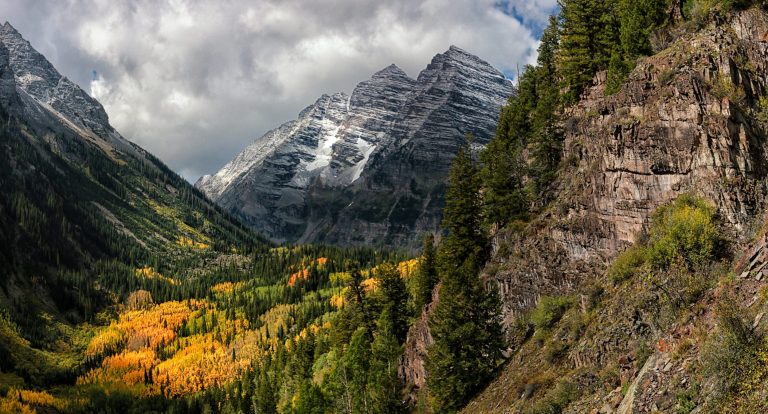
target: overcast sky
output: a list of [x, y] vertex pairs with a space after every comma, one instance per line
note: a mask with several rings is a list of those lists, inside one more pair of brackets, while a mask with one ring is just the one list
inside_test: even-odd
[[202, 174], [215, 172], [244, 147], [265, 132], [289, 120], [324, 93], [351, 92], [356, 84], [393, 62], [415, 78], [436, 53], [441, 53], [453, 44], [483, 58], [512, 78], [517, 66], [533, 62], [539, 34], [556, 5], [554, 0], [119, 0], [0, 0], [0, 20], [7, 20], [63, 73], [103, 103], [112, 123], [123, 135], [155, 154], [192, 183]]

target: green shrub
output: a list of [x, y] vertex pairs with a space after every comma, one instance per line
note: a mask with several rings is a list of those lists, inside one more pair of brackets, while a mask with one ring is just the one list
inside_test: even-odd
[[544, 356], [546, 361], [549, 363], [554, 363], [558, 361], [562, 358], [567, 354], [569, 348], [567, 343], [559, 340], [555, 340], [548, 344], [545, 350]]
[[643, 245], [635, 245], [618, 256], [614, 261], [608, 271], [608, 279], [615, 284], [622, 282], [633, 276], [636, 272], [646, 261], [646, 251]]
[[718, 397], [737, 392], [747, 382], [753, 377], [757, 369], [763, 368], [763, 364], [760, 351], [763, 344], [763, 339], [752, 327], [749, 316], [744, 314], [743, 310], [737, 306], [733, 300], [728, 298], [723, 298], [717, 306], [717, 329], [704, 348], [703, 361], [703, 370], [705, 375], [715, 379], [715, 391]]
[[680, 264], [686, 273], [703, 268], [712, 262], [719, 240], [715, 223], [715, 210], [701, 199], [688, 195], [682, 195], [671, 203], [658, 208], [653, 217], [649, 236], [647, 240], [639, 242], [618, 256], [607, 271], [608, 279], [616, 285], [631, 278], [645, 265], [649, 265], [652, 270], [669, 270], [673, 264]]
[[676, 396], [677, 403], [676, 404], [676, 414], [689, 414], [697, 407], [696, 400], [699, 391], [695, 386], [694, 389], [681, 391]]
[[735, 10], [744, 9], [756, 5], [765, 6], [765, 0], [685, 0], [683, 4], [683, 13], [686, 19], [701, 27], [710, 21], [713, 15], [720, 15]]
[[675, 71], [673, 69], [669, 69], [663, 71], [659, 73], [658, 80], [660, 86], [664, 86], [666, 85], [671, 81], [672, 81], [675, 75]]
[[758, 99], [757, 105], [755, 116], [755, 118], [764, 130], [768, 130], [768, 97], [762, 96]]
[[580, 394], [579, 387], [573, 383], [565, 381], [560, 381], [543, 397], [526, 410], [524, 412], [527, 414], [557, 414], [562, 413], [569, 404], [579, 398]]
[[614, 51], [609, 62], [605, 90], [605, 95], [612, 95], [620, 91], [628, 77], [629, 74], [637, 62], [629, 62], [623, 58], [620, 52]]
[[563, 296], [543, 296], [540, 300], [536, 308], [531, 315], [531, 322], [535, 327], [537, 329], [548, 329], [558, 322], [563, 315], [573, 303], [572, 298]]
[[708, 205], [701, 199], [683, 194], [670, 204], [659, 208], [653, 217], [649, 240], [647, 255], [647, 260], [654, 269], [665, 270], [674, 262], [681, 261], [691, 269], [705, 266], [713, 260], [715, 248], [718, 240], [716, 227], [714, 221], [714, 209]]
[[653, 354], [654, 350], [645, 342], [641, 342], [639, 346], [636, 351], [636, 356], [637, 366], [640, 367], [644, 366], [650, 356]]

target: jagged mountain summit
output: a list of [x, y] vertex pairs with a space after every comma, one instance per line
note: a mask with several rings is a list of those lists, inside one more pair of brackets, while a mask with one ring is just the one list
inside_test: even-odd
[[355, 87], [351, 95], [340, 93], [324, 95], [300, 113], [297, 119], [284, 124], [258, 139], [215, 174], [203, 177], [195, 184], [213, 200], [276, 242], [320, 242], [347, 245], [365, 244], [414, 247], [422, 232], [438, 230], [446, 175], [452, 159], [468, 134], [474, 134], [476, 144], [485, 144], [494, 133], [500, 107], [513, 92], [512, 84], [497, 70], [481, 59], [453, 45], [445, 53], [437, 54], [415, 80], [395, 65], [390, 65]]
[[52, 128], [57, 132], [66, 130], [74, 133], [95, 144], [111, 156], [119, 152], [136, 155], [140, 152], [137, 147], [122, 137], [109, 123], [108, 117], [103, 107], [78, 86], [67, 78], [61, 75], [46, 58], [32, 47], [10, 23], [6, 22], [0, 28], [0, 41], [4, 50], [0, 51], [9, 69], [7, 82], [3, 84], [4, 90], [0, 95], [3, 102], [9, 104], [13, 101], [17, 104], [15, 109], [32, 124]]

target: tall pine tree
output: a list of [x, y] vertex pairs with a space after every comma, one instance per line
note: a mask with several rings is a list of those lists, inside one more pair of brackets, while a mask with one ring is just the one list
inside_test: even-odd
[[559, 48], [559, 29], [557, 19], [551, 16], [549, 25], [543, 33], [538, 51], [539, 55], [534, 73], [536, 85], [535, 110], [531, 113], [533, 163], [531, 168], [535, 186], [536, 198], [542, 204], [546, 203], [548, 198], [545, 192], [548, 186], [554, 179], [561, 159], [563, 138], [559, 123], [561, 107], [560, 91], [558, 85], [559, 75], [556, 66], [556, 58]]
[[402, 348], [399, 344], [395, 334], [395, 327], [392, 322], [393, 318], [390, 314], [390, 310], [385, 307], [377, 323], [377, 330], [372, 345], [372, 359], [369, 371], [368, 388], [371, 402], [369, 412], [379, 414], [394, 414], [405, 412], [405, 407], [403, 403], [403, 385], [400, 380], [397, 372], [398, 360], [402, 352]]
[[488, 380], [500, 360], [503, 347], [503, 337], [500, 322], [500, 301], [494, 289], [487, 293], [478, 275], [479, 270], [485, 262], [487, 251], [487, 239], [482, 227], [479, 172], [469, 148], [463, 148], [456, 157], [450, 172], [443, 223], [449, 232], [440, 247], [442, 285], [439, 291], [438, 302], [429, 322], [434, 344], [428, 349], [427, 368], [427, 383], [438, 412], [448, 412], [456, 410]]
[[562, 107], [559, 85], [560, 76], [557, 67], [557, 56], [559, 49], [559, 30], [557, 18], [551, 17], [549, 25], [542, 35], [537, 66], [528, 66], [519, 79], [517, 93], [509, 99], [509, 103], [502, 110], [496, 134], [480, 156], [483, 166], [481, 173], [483, 184], [483, 205], [486, 222], [489, 227], [502, 226], [517, 220], [526, 220], [533, 207], [541, 207], [548, 199], [547, 189], [556, 176], [562, 152], [562, 133], [558, 124]]
[[485, 218], [489, 227], [502, 226], [517, 219], [526, 219], [530, 197], [524, 183], [528, 172], [527, 165], [523, 157], [524, 150], [530, 141], [532, 127], [530, 115], [535, 107], [536, 86], [534, 77], [529, 65], [519, 79], [516, 94], [509, 98], [508, 104], [502, 108], [496, 134], [479, 156], [483, 165], [481, 173], [484, 191], [484, 208]]
[[432, 301], [432, 291], [437, 282], [437, 276], [436, 261], [434, 243], [434, 235], [430, 233], [425, 236], [423, 243], [422, 255], [414, 279], [414, 284], [412, 297], [413, 299], [413, 308], [414, 314], [418, 317], [421, 313], [424, 306]]
[[561, 26], [560, 63], [563, 85], [567, 90], [565, 97], [566, 101], [570, 103], [577, 101], [581, 94], [590, 82], [597, 71], [607, 68], [613, 51], [618, 43], [618, 17], [616, 11], [617, 0], [559, 0], [562, 22]]
[[391, 329], [395, 336], [398, 342], [404, 342], [408, 328], [408, 306], [407, 308], [408, 294], [405, 284], [397, 268], [389, 262], [378, 266], [378, 277], [380, 284], [381, 301], [383, 306], [382, 310], [382, 314], [386, 313], [391, 320]]
[[500, 300], [495, 289], [486, 290], [477, 275], [477, 268], [468, 260], [463, 266], [452, 270], [444, 276], [439, 292], [439, 299], [435, 310], [430, 318], [430, 329], [435, 343], [429, 348], [426, 367], [428, 389], [434, 400], [436, 412], [452, 412], [461, 407], [492, 378], [493, 371], [501, 361], [504, 344], [500, 318]]
[[488, 249], [487, 234], [484, 228], [482, 217], [481, 181], [478, 166], [471, 148], [471, 137], [469, 137], [467, 144], [459, 150], [453, 161], [448, 180], [449, 184], [445, 196], [445, 206], [443, 212], [442, 226], [448, 230], [448, 234], [441, 244], [439, 254], [440, 269], [444, 271], [461, 265], [469, 259], [476, 266], [484, 263], [487, 257]]

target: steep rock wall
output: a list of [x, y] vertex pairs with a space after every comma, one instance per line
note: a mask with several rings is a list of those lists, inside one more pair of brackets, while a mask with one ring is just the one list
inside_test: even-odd
[[604, 93], [604, 73], [598, 74], [578, 104], [568, 110], [563, 125], [565, 133], [564, 166], [561, 172], [557, 199], [546, 213], [521, 234], [501, 230], [494, 239], [494, 255], [486, 273], [487, 280], [498, 283], [504, 302], [506, 321], [510, 323], [519, 312], [533, 306], [541, 295], [566, 292], [581, 281], [603, 270], [607, 263], [647, 229], [651, 215], [659, 206], [687, 192], [702, 196], [715, 205], [722, 220], [734, 237], [749, 237], [753, 219], [765, 206], [768, 145], [764, 126], [755, 121], [755, 115], [762, 110], [758, 98], [766, 89], [768, 57], [768, 17], [758, 9], [739, 13], [729, 24], [719, 24], [681, 39], [654, 56], [641, 60], [620, 92], [608, 97]]

